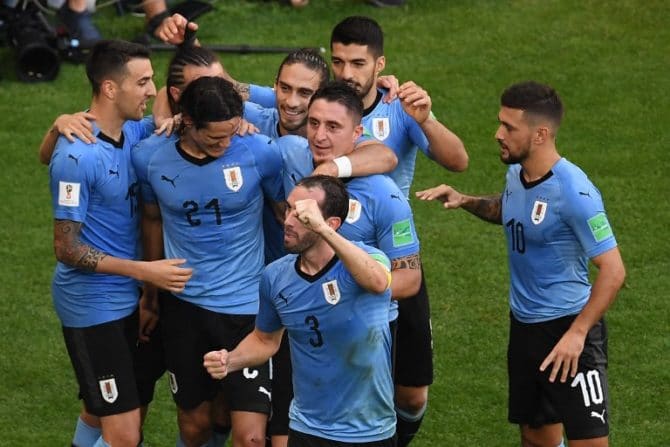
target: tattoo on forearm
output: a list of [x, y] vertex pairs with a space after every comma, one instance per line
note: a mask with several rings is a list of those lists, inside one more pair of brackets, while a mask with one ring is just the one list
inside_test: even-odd
[[399, 258], [393, 259], [391, 262], [391, 270], [404, 269], [420, 269], [421, 267], [420, 257], [418, 253], [413, 255], [411, 255]]
[[495, 195], [493, 196], [486, 196], [476, 197], [469, 203], [463, 206], [467, 211], [484, 220], [492, 223], [501, 224], [502, 222], [502, 195]]
[[56, 220], [54, 226], [54, 245], [57, 257], [60, 261], [77, 268], [89, 271], [95, 271], [100, 260], [102, 260], [106, 255], [98, 250], [80, 241], [79, 234], [81, 227], [81, 223], [67, 220]]

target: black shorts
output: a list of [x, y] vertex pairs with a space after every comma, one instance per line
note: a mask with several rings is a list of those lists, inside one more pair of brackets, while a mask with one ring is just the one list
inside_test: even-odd
[[91, 414], [99, 417], [119, 414], [138, 408], [140, 404], [137, 390], [134, 363], [134, 356], [138, 331], [138, 311], [122, 319], [88, 327], [78, 328], [62, 327], [66, 347], [72, 363], [79, 386], [79, 397], [83, 399], [86, 410]]
[[354, 443], [331, 440], [312, 435], [306, 434], [298, 431], [292, 430], [289, 430], [288, 443], [287, 447], [371, 447], [396, 447], [396, 441], [394, 436], [383, 440], [361, 443]]
[[587, 334], [583, 351], [579, 359], [577, 375], [563, 383], [557, 378], [553, 384], [548, 381], [551, 370], [551, 366], [543, 372], [539, 372], [540, 365], [575, 319], [573, 315], [545, 322], [533, 324], [523, 324], [510, 315], [511, 322], [508, 352], [509, 399], [509, 421], [516, 424], [527, 424], [533, 427], [562, 422], [569, 440], [588, 439], [607, 436], [609, 431], [608, 420], [609, 416], [607, 374], [607, 330], [603, 320], [597, 323]]
[[272, 410], [267, 429], [268, 436], [287, 435], [289, 431], [289, 420], [288, 415], [290, 403], [293, 397], [292, 370], [288, 337], [286, 330], [283, 335], [280, 347], [277, 353], [272, 357], [271, 364], [272, 368], [271, 372], [272, 386]]
[[[136, 375], [139, 398], [141, 406], [146, 406], [150, 404], [153, 398], [156, 383], [166, 370], [165, 356], [163, 343], [161, 319], [150, 335], [150, 340], [147, 342], [138, 341], [136, 353]], [[170, 293], [164, 291], [158, 291], [159, 305], [159, 309], [168, 294]]]
[[212, 378], [203, 366], [203, 356], [207, 352], [224, 348], [228, 350], [234, 349], [240, 341], [254, 329], [255, 315], [232, 315], [213, 312], [171, 296], [164, 299], [161, 311], [166, 364], [169, 382], [176, 405], [185, 410], [191, 410], [206, 401], [212, 401], [222, 385], [226, 401], [231, 411], [245, 411], [269, 414], [270, 410], [271, 390], [268, 362], [232, 373], [221, 381]]
[[423, 273], [420, 289], [414, 297], [398, 300], [399, 311], [395, 351], [395, 361], [394, 380], [397, 385], [416, 387], [427, 386], [433, 383], [433, 347], [429, 300]]

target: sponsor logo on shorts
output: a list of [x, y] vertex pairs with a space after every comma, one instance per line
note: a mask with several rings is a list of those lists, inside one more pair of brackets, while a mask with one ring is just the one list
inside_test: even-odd
[[613, 234], [612, 230], [609, 223], [606, 214], [601, 212], [596, 215], [592, 217], [587, 221], [592, 234], [597, 242], [600, 242], [612, 236]]
[[336, 280], [332, 280], [322, 284], [322, 287], [325, 299], [329, 304], [334, 305], [338, 303], [341, 297], [338, 285]]
[[269, 398], [267, 399], [271, 400], [271, 392], [266, 389], [265, 387], [261, 386], [259, 386], [258, 390], [260, 393], [264, 394]]
[[414, 242], [414, 237], [412, 233], [411, 224], [409, 218], [404, 220], [393, 223], [392, 228], [392, 232], [393, 246], [398, 247], [410, 244]]
[[174, 373], [170, 371], [167, 371], [169, 385], [171, 391], [173, 395], [177, 393], [178, 391], [178, 383], [176, 377]]
[[600, 419], [603, 424], [605, 424], [605, 415], [606, 409], [603, 409], [602, 413], [599, 413], [595, 411], [591, 411], [590, 416], [593, 417]]
[[114, 403], [118, 397], [118, 391], [114, 376], [106, 379], [99, 380], [99, 385], [102, 397], [106, 402], [110, 403]]
[[229, 189], [235, 192], [239, 191], [243, 184], [243, 179], [242, 172], [239, 166], [229, 168], [225, 168], [223, 171], [225, 179], [226, 185]]

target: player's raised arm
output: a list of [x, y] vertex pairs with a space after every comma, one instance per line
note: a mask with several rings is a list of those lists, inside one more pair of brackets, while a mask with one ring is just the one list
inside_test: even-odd
[[421, 191], [416, 191], [416, 197], [421, 200], [428, 201], [437, 200], [443, 203], [444, 208], [449, 209], [462, 208], [474, 215], [488, 222], [498, 224], [502, 224], [502, 194], [486, 196], [471, 196], [463, 194], [459, 192], [450, 186], [443, 184], [438, 186]]

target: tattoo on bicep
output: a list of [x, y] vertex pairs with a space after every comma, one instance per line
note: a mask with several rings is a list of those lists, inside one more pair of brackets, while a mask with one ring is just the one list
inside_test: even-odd
[[403, 257], [394, 259], [391, 262], [391, 270], [404, 269], [421, 269], [420, 254], [415, 254], [407, 256]]
[[81, 223], [67, 220], [56, 220], [54, 226], [54, 244], [57, 256], [60, 261], [77, 268], [89, 271], [95, 271], [100, 260], [107, 255], [88, 245], [81, 242], [79, 235], [81, 228]]
[[243, 83], [237, 82], [234, 86], [234, 87], [237, 92], [242, 98], [244, 100], [248, 100], [250, 93], [250, 84]]

